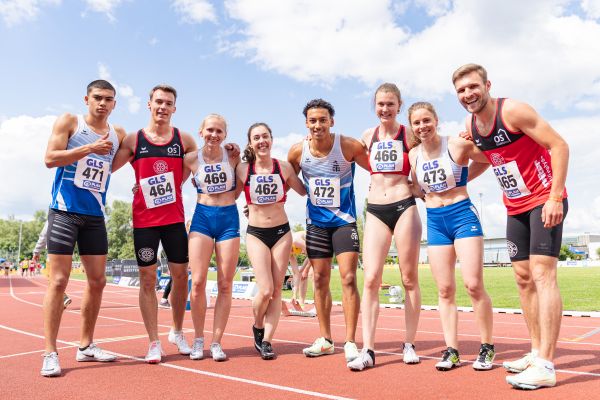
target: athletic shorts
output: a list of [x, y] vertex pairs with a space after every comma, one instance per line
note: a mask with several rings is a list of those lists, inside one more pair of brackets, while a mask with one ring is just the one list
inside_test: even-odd
[[190, 228], [190, 232], [198, 232], [213, 239], [218, 242], [235, 238], [240, 237], [240, 225], [237, 207], [235, 204], [227, 206], [209, 206], [197, 203]]
[[137, 263], [141, 267], [150, 266], [157, 263], [159, 242], [161, 243], [166, 254], [169, 262], [181, 264], [188, 262], [188, 246], [187, 233], [185, 228], [185, 224], [183, 222], [168, 225], [140, 228], [134, 228], [134, 245]]
[[87, 215], [59, 210], [54, 209], [50, 209], [48, 215], [47, 246], [48, 254], [73, 255], [75, 245], [77, 243], [79, 255], [106, 255], [108, 252], [108, 245], [107, 234], [104, 217]]
[[404, 212], [411, 206], [416, 206], [416, 202], [414, 197], [410, 197], [390, 204], [367, 204], [367, 209], [366, 211], [376, 217], [389, 227], [391, 232], [393, 233], [397, 222]]
[[306, 248], [308, 259], [331, 258], [334, 254], [338, 255], [345, 252], [359, 252], [360, 248], [359, 243], [359, 238], [355, 222], [350, 224], [337, 227], [321, 227], [307, 223], [306, 238]]
[[466, 199], [448, 206], [436, 208], [427, 208], [427, 240], [429, 246], [448, 245], [452, 245], [456, 239], [483, 236], [482, 227], [477, 212], [470, 199]]
[[508, 253], [511, 261], [519, 261], [528, 260], [531, 255], [542, 255], [554, 257], [559, 256], [562, 239], [563, 223], [568, 211], [568, 202], [566, 198], [563, 201], [563, 221], [559, 224], [551, 228], [544, 228], [541, 215], [543, 204], [536, 207], [529, 211], [520, 214], [507, 216], [507, 225], [506, 232]]
[[261, 228], [248, 225], [247, 230], [247, 234], [254, 236], [260, 240], [270, 249], [284, 236], [290, 231], [289, 223], [285, 222], [287, 223], [278, 226], [266, 228]]

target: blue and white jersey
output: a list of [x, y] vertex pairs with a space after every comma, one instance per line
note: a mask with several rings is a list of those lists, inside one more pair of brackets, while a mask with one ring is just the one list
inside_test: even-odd
[[445, 136], [441, 136], [440, 154], [437, 158], [426, 159], [423, 153], [423, 145], [419, 144], [415, 165], [417, 181], [422, 189], [425, 193], [441, 193], [452, 189], [456, 187], [466, 186], [468, 174], [468, 165], [458, 165], [452, 158], [448, 148], [449, 137]]
[[[106, 155], [91, 154], [69, 165], [57, 168], [52, 190], [52, 201], [49, 208], [70, 212], [103, 217], [106, 198], [106, 192], [108, 188], [112, 169], [112, 161], [119, 147], [119, 140], [113, 126], [109, 124], [109, 139], [113, 144], [110, 154]], [[95, 142], [101, 135], [93, 131], [87, 124], [83, 116], [77, 115], [78, 125], [77, 129], [68, 141], [67, 150]]]
[[320, 227], [336, 227], [356, 222], [356, 208], [353, 181], [355, 164], [346, 160], [342, 152], [340, 135], [334, 134], [334, 144], [328, 156], [317, 158], [311, 154], [308, 140], [304, 140], [300, 164], [303, 179], [307, 194], [307, 224], [313, 224]]

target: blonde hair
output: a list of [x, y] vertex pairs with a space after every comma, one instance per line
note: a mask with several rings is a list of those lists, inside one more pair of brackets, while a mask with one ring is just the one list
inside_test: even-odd
[[227, 132], [227, 123], [224, 117], [219, 114], [213, 113], [211, 113], [206, 116], [202, 121], [199, 129], [200, 133], [203, 130], [206, 123], [209, 119], [218, 119], [222, 121], [225, 129], [226, 134]]
[[[438, 121], [438, 117], [434, 107], [431, 103], [427, 102], [416, 102], [411, 105], [407, 111], [408, 115], [408, 123], [412, 130], [411, 118], [412, 114], [417, 110], [424, 109], [432, 113], [436, 121]], [[411, 148], [416, 146], [422, 142], [413, 131], [413, 143], [411, 144]]]
[[459, 79], [473, 72], [477, 72], [485, 84], [487, 81], [487, 72], [485, 68], [480, 65], [472, 63], [464, 65], [460, 67], [454, 72], [452, 76], [452, 80], [453, 84]]

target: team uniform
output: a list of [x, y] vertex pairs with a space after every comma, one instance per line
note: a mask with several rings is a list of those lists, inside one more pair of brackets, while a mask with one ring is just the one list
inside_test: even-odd
[[187, 235], [184, 222], [184, 213], [181, 188], [183, 177], [183, 159], [185, 152], [180, 132], [177, 128], [172, 128], [172, 137], [170, 141], [164, 144], [154, 144], [146, 135], [143, 129], [139, 130], [137, 134], [134, 156], [132, 163], [139, 189], [135, 192], [132, 207], [133, 212], [134, 244], [138, 266], [149, 266], [157, 263], [159, 241], [162, 245], [169, 261], [175, 263], [184, 263], [188, 261]]
[[[240, 236], [240, 227], [238, 211], [235, 204], [224, 206], [210, 206], [197, 203], [190, 228], [190, 232], [198, 232], [213, 239], [218, 242], [235, 238]], [[222, 148], [223, 157], [221, 162], [209, 164], [204, 159], [202, 155], [202, 150], [198, 151], [198, 158], [199, 168], [193, 178], [195, 181], [198, 194], [216, 194], [223, 193], [235, 190], [236, 179], [234, 170], [229, 163], [227, 152]]]
[[356, 208], [353, 181], [355, 164], [346, 160], [342, 152], [340, 135], [334, 134], [334, 142], [330, 153], [324, 157], [315, 157], [311, 154], [308, 140], [304, 140], [303, 145], [300, 164], [304, 184], [308, 193], [307, 204], [307, 221], [306, 242], [307, 254], [309, 258], [329, 258], [336, 254], [359, 251], [359, 240], [356, 228]]
[[[379, 135], [379, 126], [375, 128], [368, 149], [370, 174], [395, 174], [408, 176], [410, 172], [410, 167], [408, 155], [409, 150], [406, 139], [406, 130], [404, 125], [400, 125], [398, 132], [392, 139], [380, 140]], [[367, 204], [367, 211], [387, 225], [393, 233], [396, 224], [403, 213], [411, 206], [417, 206], [413, 196], [388, 204]]]
[[[113, 126], [109, 124], [109, 139], [113, 144], [111, 151], [106, 155], [91, 154], [69, 165], [57, 168], [52, 190], [52, 197], [48, 217], [48, 254], [72, 254], [77, 242], [79, 255], [105, 255], [108, 251], [108, 246], [104, 215], [106, 196], [106, 191], [109, 185], [112, 168], [112, 161], [119, 147], [119, 140]], [[67, 150], [83, 146], [95, 142], [100, 136], [89, 127], [82, 115], [77, 115], [77, 128], [68, 141]]]
[[[279, 203], [285, 203], [286, 199], [285, 180], [282, 174], [281, 167], [278, 160], [272, 159], [273, 168], [270, 174], [256, 174], [254, 163], [249, 163], [246, 178], [244, 184], [244, 191], [247, 204], [264, 205]], [[286, 234], [291, 230], [288, 222], [279, 226], [263, 228], [248, 225], [247, 229], [247, 233], [258, 238], [270, 249]]]
[[[544, 228], [541, 218], [541, 212], [544, 204], [549, 198], [552, 182], [551, 156], [548, 150], [538, 144], [531, 138], [522, 132], [509, 130], [502, 119], [502, 108], [505, 98], [498, 98], [495, 122], [490, 132], [483, 134], [478, 131], [476, 124], [476, 116], [472, 116], [471, 131], [475, 144], [485, 155], [490, 162], [503, 194], [503, 200], [508, 212], [507, 223], [507, 244], [511, 261], [527, 260], [531, 254], [558, 257], [562, 238], [563, 222], [549, 229]], [[568, 209], [566, 188], [563, 194], [563, 207], [565, 217]]]
[[[427, 208], [427, 227], [428, 245], [452, 245], [456, 239], [483, 236], [481, 224], [476, 210], [469, 198], [450, 205], [434, 208]], [[437, 158], [426, 160], [423, 153], [421, 144], [418, 149], [415, 165], [417, 180], [422, 190], [426, 193], [442, 193], [457, 187], [467, 186], [468, 166], [456, 164], [449, 153], [448, 146], [449, 137], [442, 135], [440, 154]]]

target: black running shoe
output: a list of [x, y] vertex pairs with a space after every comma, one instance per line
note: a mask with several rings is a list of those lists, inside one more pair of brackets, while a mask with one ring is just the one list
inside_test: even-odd
[[260, 350], [261, 358], [264, 360], [271, 360], [271, 359], [275, 358], [275, 354], [270, 343], [266, 341], [262, 341]]
[[264, 328], [257, 328], [253, 325], [252, 329], [254, 338], [254, 346], [257, 351], [262, 354], [261, 347], [262, 341], [263, 343], [264, 332]]

